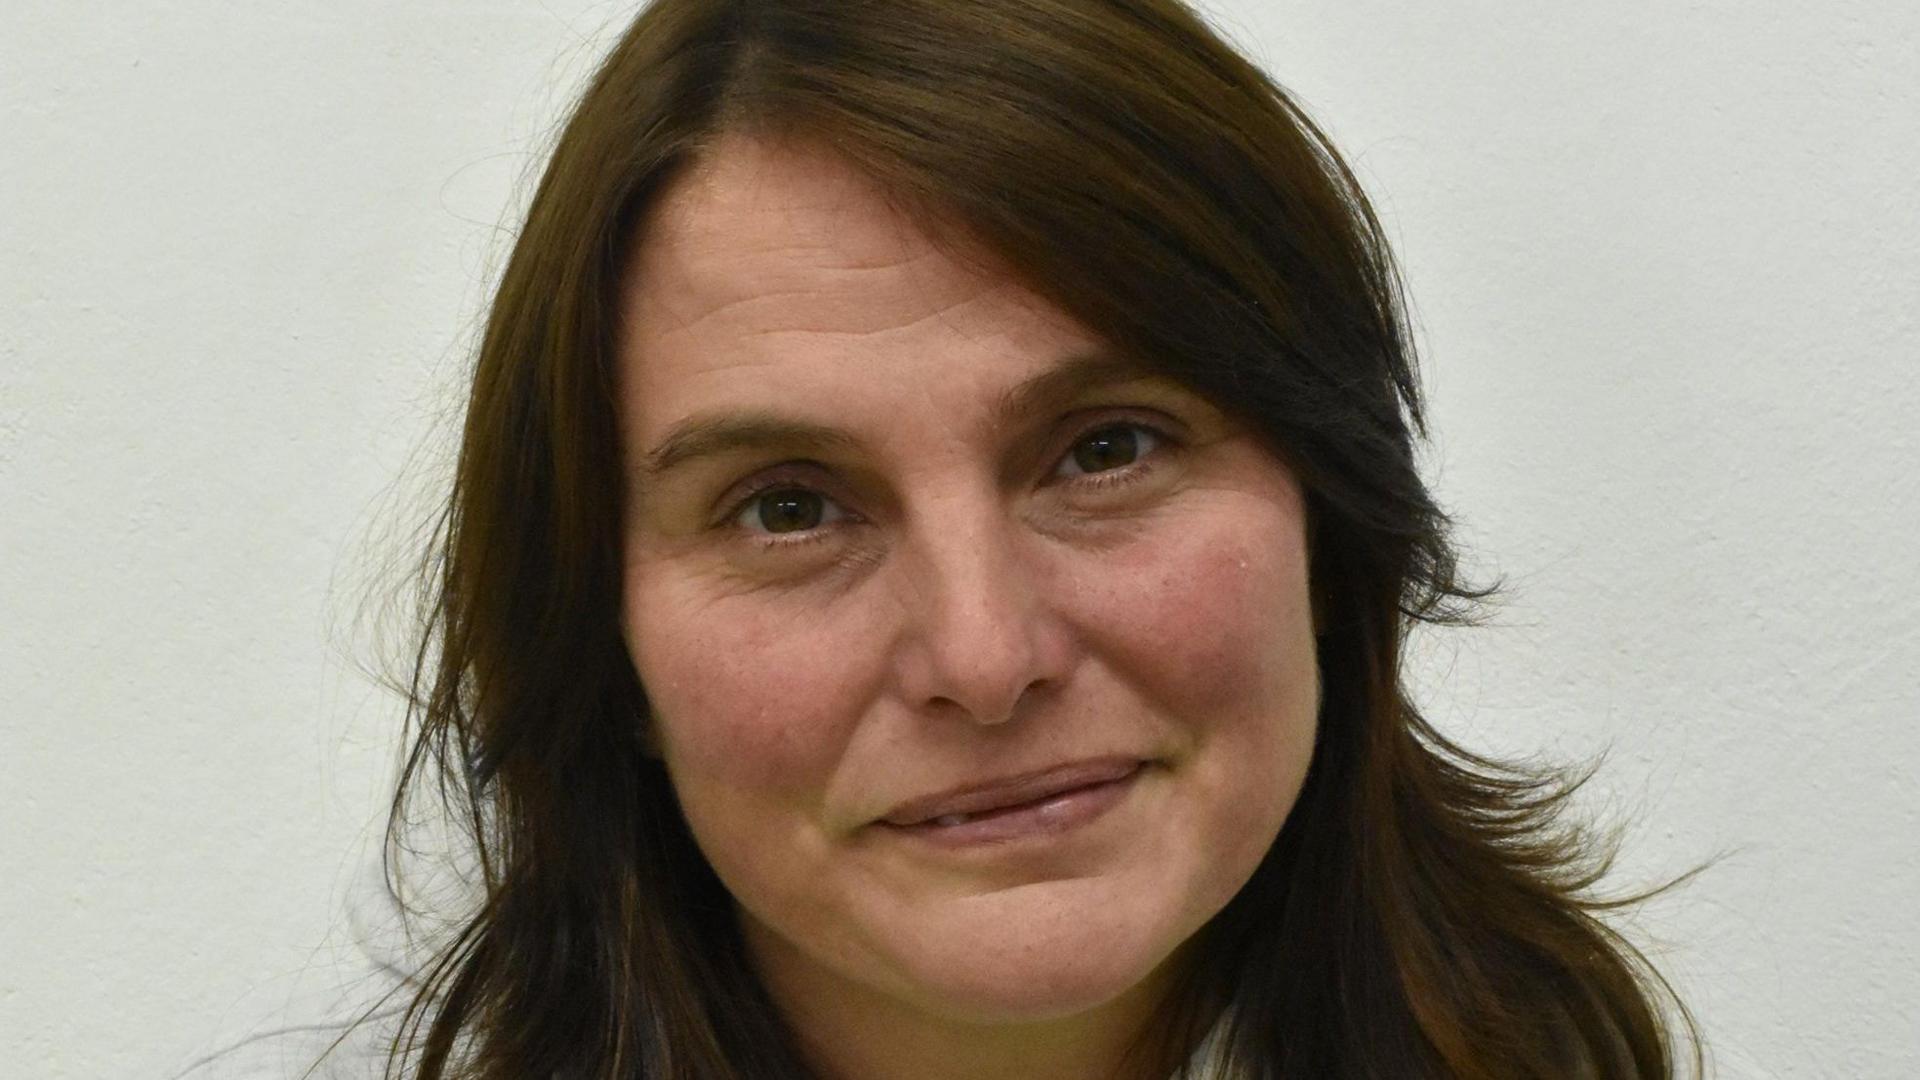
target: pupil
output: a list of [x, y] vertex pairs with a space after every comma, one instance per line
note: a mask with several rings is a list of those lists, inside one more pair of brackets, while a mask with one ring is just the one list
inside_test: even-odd
[[773, 532], [803, 530], [817, 527], [822, 515], [819, 497], [813, 493], [796, 490], [785, 490], [762, 496], [760, 520]]
[[1089, 473], [1118, 467], [1131, 463], [1138, 454], [1137, 436], [1130, 427], [1113, 427], [1093, 433], [1085, 438], [1075, 452], [1075, 463]]

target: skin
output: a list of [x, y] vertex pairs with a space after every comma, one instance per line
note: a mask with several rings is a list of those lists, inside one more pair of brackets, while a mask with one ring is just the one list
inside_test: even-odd
[[[990, 411], [997, 394], [1102, 343], [1098, 336], [1005, 275], [979, 273], [943, 255], [867, 181], [825, 150], [732, 135], [666, 191], [642, 226], [620, 301], [619, 408], [628, 473], [622, 625], [653, 712], [651, 736], [701, 849], [731, 893], [756, 967], [823, 1076], [879, 1080], [1020, 1075], [1045, 1080], [1110, 1080], [1187, 955], [1181, 948], [1248, 880], [1289, 814], [1311, 757], [1319, 698], [1302, 495], [1290, 472], [1204, 399], [1155, 376], [1091, 387], [1002, 423]], [[901, 801], [969, 783], [1113, 752], [1152, 761], [1112, 809], [1087, 825], [1046, 840], [952, 852], [876, 823]], [[843, 428], [857, 447], [760, 446], [647, 472], [648, 455], [683, 419], [752, 408]]]

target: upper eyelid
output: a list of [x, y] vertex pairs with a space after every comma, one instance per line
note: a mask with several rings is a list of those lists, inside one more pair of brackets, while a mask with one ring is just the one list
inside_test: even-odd
[[[1067, 415], [1087, 414], [1090, 418], [1073, 427], [1060, 450], [1062, 454], [1075, 443], [1093, 433], [1114, 426], [1138, 425], [1151, 431], [1164, 442], [1179, 443], [1187, 437], [1187, 425], [1162, 410], [1138, 406], [1094, 406]], [[723, 527], [732, 522], [753, 499], [770, 491], [797, 489], [834, 497], [791, 473], [802, 468], [810, 472], [831, 468], [818, 461], [802, 459], [778, 463], [749, 476], [732, 487], [739, 494], [730, 494], [720, 500], [715, 527]]]

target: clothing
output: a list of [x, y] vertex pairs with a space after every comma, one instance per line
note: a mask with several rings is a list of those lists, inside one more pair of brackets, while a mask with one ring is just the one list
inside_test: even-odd
[[1224, 1055], [1226, 1030], [1231, 1013], [1230, 1009], [1219, 1017], [1183, 1068], [1169, 1080], [1232, 1080], [1225, 1071], [1225, 1063], [1220, 1060]]

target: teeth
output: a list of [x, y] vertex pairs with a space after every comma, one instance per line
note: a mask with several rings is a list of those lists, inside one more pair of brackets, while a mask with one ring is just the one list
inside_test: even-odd
[[936, 826], [947, 827], [962, 824], [972, 819], [973, 815], [969, 814], [952, 814], [939, 817], [933, 821]]

